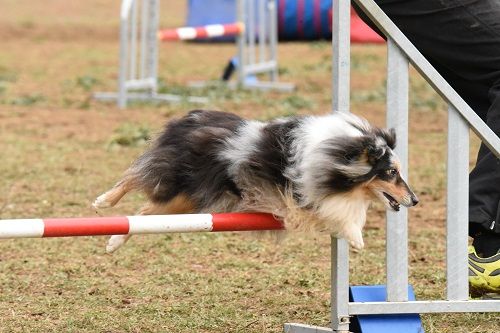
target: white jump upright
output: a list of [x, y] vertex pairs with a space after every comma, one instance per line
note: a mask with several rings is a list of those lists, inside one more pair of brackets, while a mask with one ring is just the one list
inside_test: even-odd
[[[268, 90], [273, 89], [285, 91], [292, 91], [294, 88], [294, 84], [279, 82], [278, 71], [278, 55], [277, 51], [278, 37], [277, 1], [273, 0], [237, 0], [237, 11], [236, 16], [238, 22], [242, 22], [245, 26], [245, 32], [237, 36], [238, 54], [238, 85], [244, 88]], [[247, 80], [248, 77], [258, 74], [266, 74], [270, 78], [266, 81], [254, 80]]]
[[[212, 25], [200, 28], [188, 27], [171, 30], [159, 31], [159, 0], [122, 0], [120, 15], [120, 41], [118, 93], [94, 93], [94, 99], [106, 101], [117, 101], [119, 108], [126, 108], [127, 102], [133, 100], [142, 101], [179, 102], [185, 100], [194, 103], [207, 103], [209, 98], [203, 97], [189, 96], [185, 97], [171, 94], [158, 94], [158, 47], [159, 41], [185, 40], [228, 35], [237, 36], [238, 68], [238, 86], [250, 89], [274, 89], [286, 91], [294, 90], [294, 85], [287, 83], [278, 82], [277, 39], [277, 17], [276, 4], [274, 0], [237, 0], [237, 22], [231, 25]], [[257, 74], [269, 74], [269, 81], [246, 80], [249, 76]], [[193, 86], [199, 86], [204, 84], [196, 83]]]
[[[118, 89], [118, 93], [94, 93], [94, 99], [106, 101], [117, 101], [119, 108], [125, 108], [128, 101], [134, 100], [141, 101], [153, 101], [176, 102], [182, 101], [185, 97], [169, 94], [158, 94], [158, 36], [159, 14], [159, 0], [122, 0], [120, 15], [120, 43]], [[194, 97], [188, 96], [187, 101], [194, 103], [205, 103], [209, 100], [203, 97]]]
[[[468, 238], [468, 185], [469, 127], [473, 130], [498, 158], [500, 155], [500, 140], [495, 134], [473, 111], [377, 5], [373, 0], [354, 0], [365, 13], [387, 37], [388, 58], [387, 73], [387, 125], [396, 129], [398, 140], [397, 154], [401, 157], [403, 174], [407, 175], [408, 141], [408, 66], [410, 62], [420, 73], [449, 104], [448, 115], [448, 140], [447, 229], [446, 257], [447, 295], [445, 300], [408, 301], [408, 245], [407, 212], [404, 207], [398, 214], [387, 212], [386, 265], [387, 275], [386, 302], [349, 302], [349, 253], [347, 243], [343, 240], [332, 239], [331, 327], [318, 327], [301, 324], [285, 324], [285, 333], [349, 332], [349, 316], [358, 315], [458, 312], [500, 312], [500, 300], [468, 300], [467, 242]], [[349, 50], [350, 0], [338, 0], [333, 2], [333, 112], [349, 112]]]

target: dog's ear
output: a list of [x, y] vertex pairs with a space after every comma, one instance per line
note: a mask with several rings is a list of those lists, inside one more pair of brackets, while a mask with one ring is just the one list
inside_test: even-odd
[[380, 129], [380, 132], [378, 133], [386, 142], [389, 148], [390, 148], [393, 150], [395, 149], [396, 143], [396, 132], [394, 128], [389, 128], [391, 129]]
[[365, 137], [365, 145], [366, 156], [368, 161], [370, 165], [375, 165], [385, 154], [387, 149], [387, 145], [381, 140], [375, 136], [370, 135]]

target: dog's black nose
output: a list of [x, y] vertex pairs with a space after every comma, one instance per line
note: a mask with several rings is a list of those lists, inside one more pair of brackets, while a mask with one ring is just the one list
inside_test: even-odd
[[412, 197], [412, 202], [413, 206], [417, 205], [419, 203], [419, 199], [414, 195]]

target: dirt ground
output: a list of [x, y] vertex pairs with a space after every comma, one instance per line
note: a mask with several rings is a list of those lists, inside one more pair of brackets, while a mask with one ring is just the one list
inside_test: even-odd
[[[105, 237], [5, 240], [0, 242], [0, 332], [281, 332], [283, 322], [299, 322], [325, 326], [329, 324], [330, 280], [329, 236], [291, 236], [281, 243], [237, 233], [221, 234], [180, 234], [136, 237], [115, 255], [104, 255]], [[0, 0], [0, 150], [0, 219], [75, 216], [96, 216], [89, 205], [97, 195], [109, 188], [168, 120], [200, 106], [187, 104], [134, 104], [125, 110], [91, 99], [94, 91], [115, 91], [118, 66], [118, 21], [119, 1], [92, 0], [76, 2], [52, 1]], [[186, 89], [189, 80], [218, 79], [227, 61], [237, 52], [233, 44], [165, 43], [160, 46], [160, 74], [162, 91], [211, 97], [210, 103], [202, 107], [231, 111], [249, 118], [266, 119], [286, 115], [329, 112], [331, 108], [331, 48], [328, 42], [284, 43], [279, 45], [280, 77], [282, 81], [295, 83], [298, 89], [293, 93], [234, 91], [218, 87], [195, 90]], [[439, 299], [444, 296], [446, 151], [446, 107], [428, 85], [412, 70], [410, 101], [410, 182], [421, 200], [418, 206], [409, 210], [410, 283], [414, 286], [418, 299]], [[355, 45], [352, 49], [352, 111], [381, 126], [385, 124], [385, 48], [381, 45]], [[382, 284], [385, 280], [385, 213], [379, 204], [370, 209], [365, 233], [367, 248], [350, 259], [352, 284]], [[500, 322], [497, 314], [422, 315], [426, 332], [497, 332]], [[185, 16], [185, 0], [162, 2], [161, 21], [164, 27], [181, 26]], [[116, 208], [101, 214], [114, 215], [134, 214], [143, 198], [135, 194], [128, 197]], [[478, 141], [474, 136], [471, 143], [471, 167], [477, 150]]]

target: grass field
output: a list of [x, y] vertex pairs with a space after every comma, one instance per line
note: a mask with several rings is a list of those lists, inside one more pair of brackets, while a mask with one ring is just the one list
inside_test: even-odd
[[[329, 325], [329, 236], [290, 236], [282, 244], [237, 233], [222, 234], [180, 234], [136, 237], [114, 255], [104, 254], [105, 237], [5, 240], [0, 242], [0, 332], [281, 332], [283, 322], [300, 322], [325, 326]], [[90, 204], [96, 196], [110, 187], [145, 146], [147, 139], [156, 134], [169, 119], [180, 116], [196, 106], [187, 104], [166, 105], [136, 104], [125, 110], [91, 100], [92, 91], [115, 91], [118, 57], [118, 19], [119, 1], [93, 0], [74, 2], [54, 1], [0, 0], [0, 150], [0, 218], [95, 216]], [[279, 44], [281, 81], [295, 82], [298, 90], [292, 94], [231, 91], [215, 87], [199, 91], [190, 91], [184, 87], [189, 80], [218, 78], [227, 60], [236, 52], [234, 45], [173, 43], [161, 44], [159, 65], [163, 91], [209, 95], [212, 99], [209, 108], [232, 111], [249, 118], [266, 119], [284, 115], [329, 112], [331, 101], [331, 51], [329, 42]], [[422, 202], [409, 212], [410, 283], [414, 285], [418, 299], [442, 299], [445, 290], [444, 249], [446, 116], [444, 104], [426, 83], [411, 71], [410, 181]], [[352, 48], [352, 110], [378, 125], [384, 126], [385, 84], [385, 50], [383, 46], [357, 45]], [[384, 284], [385, 213], [379, 204], [370, 209], [365, 235], [366, 250], [351, 256], [351, 284]], [[426, 332], [498, 332], [500, 321], [498, 314], [422, 315]], [[161, 26], [180, 26], [184, 19], [185, 1], [162, 1]], [[141, 195], [131, 195], [106, 215], [133, 214], [141, 202]], [[479, 141], [473, 137], [471, 156], [473, 162]]]

